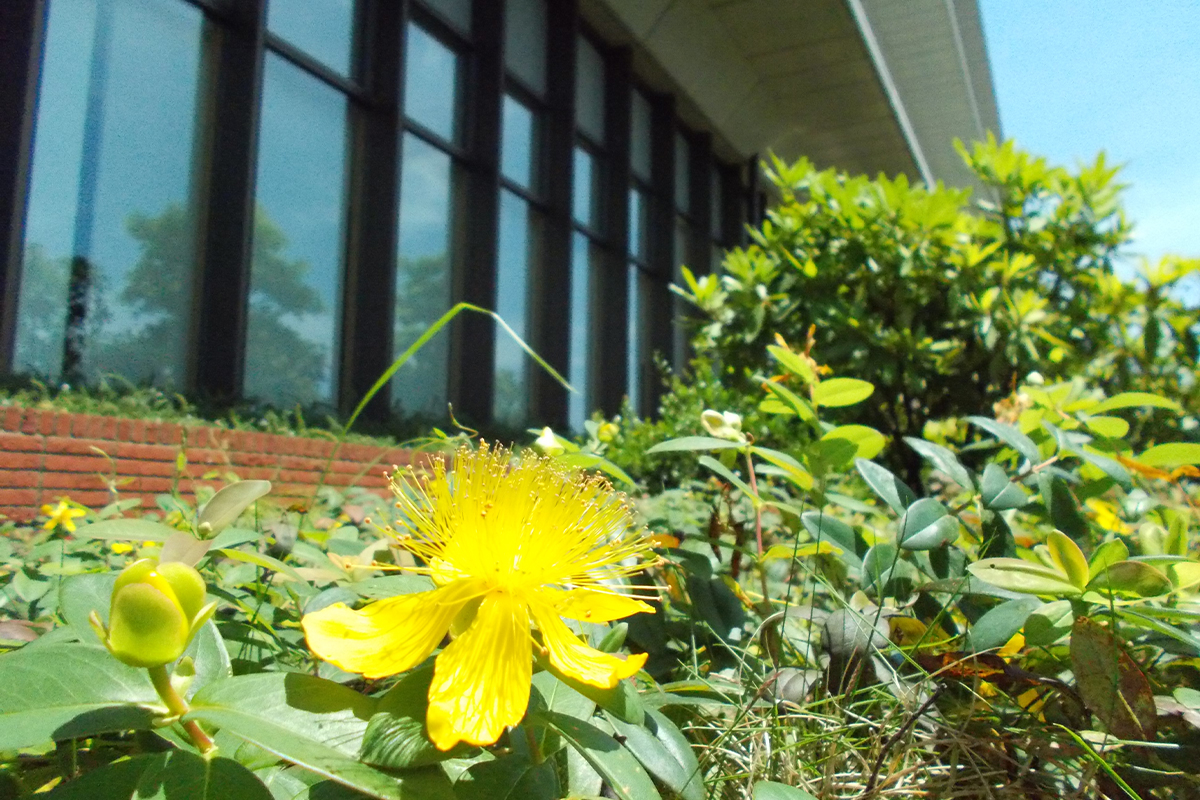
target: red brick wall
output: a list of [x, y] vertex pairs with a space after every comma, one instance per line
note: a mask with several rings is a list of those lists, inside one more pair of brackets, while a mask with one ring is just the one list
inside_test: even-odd
[[[0, 514], [25, 522], [37, 514], [41, 505], [64, 497], [97, 509], [119, 498], [142, 497], [145, 505], [154, 506], [154, 495], [169, 492], [174, 484], [185, 498], [191, 499], [195, 484], [221, 485], [228, 471], [243, 479], [265, 479], [273, 482], [272, 499], [288, 503], [311, 499], [320, 483], [338, 488], [355, 485], [385, 493], [387, 484], [383, 473], [393, 465], [409, 464], [409, 451], [356, 444], [337, 445], [330, 440], [52, 411], [10, 406], [0, 408]], [[177, 459], [182, 451], [187, 461], [180, 471]], [[218, 477], [202, 478], [216, 470]]]

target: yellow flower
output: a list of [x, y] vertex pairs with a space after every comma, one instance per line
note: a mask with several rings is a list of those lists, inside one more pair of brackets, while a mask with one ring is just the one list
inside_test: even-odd
[[42, 527], [47, 530], [60, 527], [69, 532], [73, 532], [77, 529], [73, 520], [86, 515], [86, 510], [72, 505], [68, 500], [63, 499], [53, 506], [48, 504], [41, 506], [41, 513], [49, 518]]
[[[309, 647], [319, 656], [344, 669], [377, 678], [405, 671], [425, 660], [449, 632], [455, 639], [437, 656], [426, 719], [430, 739], [444, 751], [462, 741], [487, 746], [524, 717], [530, 694], [533, 649], [536, 645], [555, 669], [584, 683], [607, 689], [637, 672], [645, 662], [644, 654], [623, 659], [594, 649], [583, 643], [561, 618], [603, 623], [653, 609], [632, 596], [623, 579], [643, 568], [640, 559], [652, 547], [647, 539], [629, 534], [632, 519], [624, 502], [601, 477], [586, 477], [530, 452], [513, 465], [508, 450], [481, 446], [477, 451], [459, 450], [450, 469], [442, 459], [434, 462], [432, 474], [423, 480], [392, 478], [392, 489], [406, 518], [395, 537], [425, 565], [410, 570], [431, 576], [435, 590], [380, 600], [356, 612], [339, 603], [302, 618]], [[540, 644], [530, 632], [533, 626], [540, 632]]]

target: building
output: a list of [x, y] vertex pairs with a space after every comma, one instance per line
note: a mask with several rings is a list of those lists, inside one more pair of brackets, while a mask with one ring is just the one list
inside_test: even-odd
[[0, 108], [21, 110], [0, 116], [0, 295], [0, 373], [33, 373], [55, 381], [92, 381], [105, 374], [215, 396], [352, 406], [419, 333], [459, 300], [493, 309], [581, 391], [569, 397], [484, 316], [467, 315], [433, 340], [397, 374], [381, 407], [441, 417], [450, 401], [461, 419], [579, 425], [593, 407], [615, 412], [626, 394], [645, 412], [656, 400], [654, 352], [678, 356], [677, 307], [668, 288], [681, 262], [707, 273], [763, 207], [756, 160], [769, 151], [853, 170], [962, 184], [971, 180], [950, 147], [952, 138], [976, 139], [999, 126], [975, 0], [6, 0], [0, 9]]

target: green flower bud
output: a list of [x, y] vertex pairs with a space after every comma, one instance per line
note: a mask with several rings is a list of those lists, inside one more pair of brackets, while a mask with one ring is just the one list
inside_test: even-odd
[[206, 588], [203, 580], [193, 567], [175, 561], [160, 565], [153, 559], [142, 559], [129, 566], [118, 576], [112, 595], [108, 628], [104, 629], [95, 618], [93, 623], [109, 651], [122, 662], [136, 667], [153, 668], [173, 662], [181, 656], [196, 631], [211, 615], [216, 604], [205, 605]]

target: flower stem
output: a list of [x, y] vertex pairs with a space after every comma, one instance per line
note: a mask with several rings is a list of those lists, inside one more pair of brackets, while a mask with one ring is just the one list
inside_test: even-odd
[[[164, 664], [147, 670], [157, 692], [173, 716], [181, 717], [189, 712], [190, 708], [185, 700], [180, 696], [171, 682], [170, 674]], [[181, 722], [183, 728], [202, 755], [208, 756], [214, 752], [216, 747], [213, 741], [200, 727], [196, 721]]]

